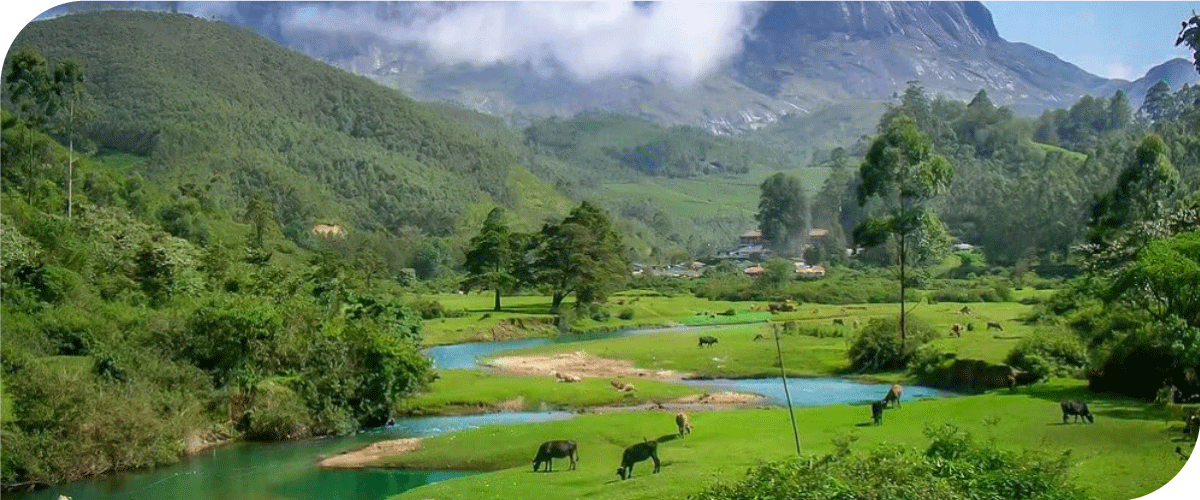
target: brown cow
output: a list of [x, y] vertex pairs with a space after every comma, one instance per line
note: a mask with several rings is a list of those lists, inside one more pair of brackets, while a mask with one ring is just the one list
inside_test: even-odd
[[972, 311], [969, 307], [964, 305], [958, 312], [962, 315], [969, 315], [973, 312]]
[[679, 435], [681, 437], [686, 433], [690, 434], [693, 427], [687, 414], [682, 412], [676, 414], [675, 419]]
[[832, 321], [834, 325], [838, 325], [843, 326], [845, 325], [844, 320], [841, 318], [836, 318], [832, 320]]
[[952, 335], [956, 337], [961, 337], [964, 329], [963, 325], [955, 323], [957, 324], [952, 325], [951, 330]]
[[994, 322], [990, 321], [988, 322], [987, 323], [987, 329], [989, 330], [994, 329], [1002, 331], [1004, 331], [1003, 327], [1002, 326], [999, 322]]

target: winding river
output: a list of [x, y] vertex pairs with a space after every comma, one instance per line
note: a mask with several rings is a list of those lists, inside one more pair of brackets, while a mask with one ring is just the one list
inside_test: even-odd
[[[570, 412], [513, 412], [471, 416], [400, 418], [395, 424], [350, 436], [322, 438], [280, 443], [239, 443], [210, 450], [171, 466], [145, 471], [130, 472], [100, 479], [59, 485], [36, 492], [4, 494], [6, 500], [56, 500], [61, 493], [75, 500], [133, 500], [156, 499], [219, 500], [379, 500], [419, 486], [472, 473], [466, 472], [379, 470], [322, 470], [315, 466], [317, 458], [384, 439], [430, 436], [493, 424], [544, 421], [572, 418]], [[667, 331], [703, 330], [714, 326], [642, 329], [500, 342], [469, 343], [434, 347], [426, 350], [438, 369], [478, 368], [477, 359], [502, 351], [555, 343], [563, 343]], [[859, 383], [839, 378], [815, 378], [811, 379], [789, 379], [789, 392], [793, 405], [810, 406], [871, 400], [886, 392], [885, 385]], [[778, 378], [733, 380], [724, 379], [685, 381], [688, 385], [708, 390], [760, 393], [774, 404], [784, 405], [784, 392]], [[937, 397], [946, 393], [923, 387], [905, 387], [905, 398]]]

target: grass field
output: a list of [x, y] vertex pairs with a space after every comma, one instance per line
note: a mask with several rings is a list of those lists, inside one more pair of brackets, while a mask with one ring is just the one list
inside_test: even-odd
[[[781, 345], [788, 373], [793, 376], [817, 376], [829, 374], [844, 374], [848, 367], [846, 352], [855, 319], [863, 323], [870, 318], [895, 314], [899, 310], [896, 304], [874, 304], [843, 307], [824, 305], [806, 306], [795, 312], [775, 315], [764, 313], [772, 322], [728, 326], [702, 332], [662, 332], [566, 344], [540, 346], [497, 355], [540, 355], [564, 353], [581, 350], [598, 357], [630, 360], [640, 368], [685, 371], [702, 376], [726, 378], [774, 377], [779, 373], [772, 332], [773, 326], [792, 320], [803, 330], [819, 329], [825, 336], [781, 335]], [[1001, 363], [1021, 337], [1032, 332], [1034, 328], [1014, 320], [1033, 307], [1014, 303], [990, 303], [970, 304], [974, 312], [969, 317], [957, 314], [961, 304], [946, 303], [920, 306], [911, 313], [948, 335], [931, 343], [943, 351], [957, 353], [958, 357]], [[949, 338], [950, 325], [969, 321], [977, 324], [975, 331], [964, 332], [961, 338]], [[712, 347], [697, 348], [698, 335], [712, 335], [720, 341]], [[864, 377], [872, 380], [891, 381], [903, 378], [901, 373], [881, 373]], [[1004, 331], [985, 330], [986, 321], [998, 321], [1005, 327]], [[834, 318], [843, 320], [845, 326], [833, 325]], [[763, 334], [767, 339], [754, 341], [757, 334]]]
[[[489, 427], [425, 439], [421, 451], [386, 459], [380, 465], [413, 469], [478, 470], [495, 472], [454, 479], [414, 489], [393, 499], [449, 499], [576, 498], [643, 499], [682, 498], [714, 482], [738, 480], [758, 460], [782, 460], [795, 453], [785, 409], [754, 409], [693, 413], [695, 431], [677, 439], [671, 413], [660, 411], [582, 415], [566, 421]], [[804, 453], [831, 452], [833, 437], [857, 437], [853, 450], [884, 443], [922, 448], [929, 443], [921, 432], [927, 424], [952, 423], [981, 439], [992, 440], [1006, 448], [1037, 448], [1053, 454], [1071, 449], [1076, 479], [1102, 500], [1125, 500], [1153, 492], [1177, 474], [1183, 464], [1172, 452], [1177, 444], [1189, 449], [1195, 444], [1183, 440], [1178, 423], [1165, 410], [1123, 398], [1087, 393], [1082, 381], [1058, 380], [1014, 392], [1004, 389], [981, 395], [906, 402], [901, 409], [887, 410], [883, 427], [869, 426], [870, 409], [859, 404], [797, 409], [796, 417]], [[566, 471], [566, 461], [560, 461], [552, 474], [531, 473], [531, 458], [539, 443], [552, 439], [574, 439], [580, 443], [580, 463], [577, 471]], [[619, 482], [614, 473], [623, 447], [645, 438], [660, 439], [661, 474], [651, 475], [649, 462], [637, 464], [633, 481]], [[1070, 396], [1086, 399], [1096, 416], [1096, 424], [1062, 424], [1057, 402]]]
[[[794, 312], [774, 315], [752, 309], [765, 307], [765, 302], [712, 301], [684, 293], [670, 296], [640, 291], [628, 291], [611, 296], [604, 306], [611, 316], [606, 322], [583, 318], [574, 326], [579, 330], [611, 330], [640, 327], [679, 325], [737, 324], [795, 320], [806, 326], [832, 326], [833, 318], [843, 318], [848, 325], [852, 320], [898, 314], [899, 304], [869, 304], [846, 306], [811, 304], [801, 306]], [[421, 296], [422, 300], [436, 300], [449, 310], [464, 311], [462, 317], [430, 319], [423, 323], [424, 344], [429, 345], [551, 336], [559, 333], [551, 325], [554, 317], [549, 314], [550, 298], [546, 296], [524, 295], [502, 297], [502, 312], [492, 312], [493, 296], [487, 292], [470, 294], [441, 294]], [[1032, 306], [1015, 303], [970, 303], [974, 314], [965, 317], [957, 313], [963, 303], [946, 303], [909, 305], [912, 314], [947, 332], [952, 324], [973, 322], [982, 329], [988, 321], [998, 321], [1006, 329], [1002, 332], [990, 332], [986, 336], [1018, 337], [1032, 332], [1032, 328], [1017, 322], [1020, 317], [1032, 310]], [[942, 340], [964, 355], [986, 359], [994, 353], [978, 352], [981, 346], [965, 338]], [[1017, 299], [1032, 296], [1046, 296], [1053, 291], [1028, 289], [1013, 292]], [[510, 328], [501, 323], [531, 319], [526, 323], [540, 326], [528, 329]], [[620, 311], [631, 310], [634, 315], [628, 320], [619, 319]], [[1011, 339], [1005, 344], [1010, 348], [1017, 340]], [[575, 307], [569, 298], [564, 307]]]
[[538, 377], [512, 376], [474, 370], [440, 370], [440, 378], [432, 386], [430, 392], [408, 400], [399, 410], [403, 413], [444, 415], [488, 412], [504, 410], [525, 410], [538, 411], [594, 407], [635, 405], [651, 401], [663, 401], [701, 393], [702, 391], [682, 385], [651, 380], [637, 380], [637, 391], [630, 393], [616, 392], [604, 378], [585, 378], [582, 382], [566, 384], [557, 382], [552, 376]]

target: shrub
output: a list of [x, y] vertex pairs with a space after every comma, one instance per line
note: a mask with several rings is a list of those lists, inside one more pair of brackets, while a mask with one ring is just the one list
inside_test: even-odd
[[846, 442], [835, 443], [836, 451], [822, 456], [760, 464], [750, 469], [744, 479], [731, 483], [716, 483], [692, 498], [696, 500], [727, 500], [753, 498], [760, 500], [819, 500], [841, 498], [874, 498], [940, 500], [959, 500], [993, 498], [1037, 498], [1043, 500], [1073, 500], [1090, 498], [1081, 487], [1070, 481], [1070, 451], [1055, 455], [1032, 450], [1018, 452], [1001, 449], [992, 443], [979, 444], [968, 434], [949, 424], [925, 429], [931, 444], [924, 451], [884, 444], [862, 453], [855, 453]]
[[919, 346], [939, 337], [938, 333], [927, 324], [912, 317], [906, 318], [906, 338], [902, 349], [898, 317], [890, 318], [872, 318], [853, 339], [847, 353], [853, 370], [860, 372], [881, 371], [905, 368]]
[[1033, 334], [1021, 339], [1008, 355], [1005, 362], [1011, 366], [1040, 375], [1051, 375], [1059, 377], [1071, 376], [1088, 365], [1087, 347], [1074, 334], [1058, 331], [1039, 330]]
[[629, 320], [633, 319], [634, 315], [634, 310], [631, 308], [624, 308], [618, 313], [618, 318], [622, 320]]
[[943, 379], [945, 372], [950, 366], [951, 361], [955, 357], [954, 353], [943, 352], [931, 345], [926, 344], [917, 348], [909, 361], [908, 368], [909, 373], [923, 383], [930, 384]]

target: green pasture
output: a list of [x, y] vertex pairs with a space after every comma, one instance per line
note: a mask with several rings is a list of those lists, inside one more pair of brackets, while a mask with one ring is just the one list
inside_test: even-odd
[[635, 383], [637, 390], [632, 392], [618, 392], [611, 387], [608, 378], [585, 378], [579, 383], [562, 383], [548, 375], [543, 377], [506, 375], [480, 370], [439, 370], [440, 379], [433, 383], [429, 392], [405, 401], [399, 412], [409, 414], [431, 414], [446, 415], [521, 410], [539, 411], [552, 410], [573, 410], [602, 406], [627, 406], [656, 401], [664, 401], [702, 393], [702, 391], [678, 384], [645, 379], [621, 379], [621, 381]]
[[[703, 331], [668, 331], [566, 344], [548, 345], [506, 352], [498, 355], [543, 355], [582, 351], [599, 357], [630, 360], [640, 368], [683, 371], [706, 377], [729, 378], [751, 378], [777, 375], [779, 370], [773, 337], [773, 328], [784, 329], [785, 322], [795, 322], [800, 333], [781, 334], [780, 343], [787, 371], [791, 376], [819, 376], [833, 374], [847, 374], [848, 362], [846, 355], [849, 336], [853, 335], [855, 319], [862, 325], [871, 318], [895, 314], [898, 310], [896, 303], [852, 306], [810, 305], [800, 307], [798, 311], [771, 316], [765, 313], [772, 322], [725, 326]], [[942, 351], [956, 353], [960, 357], [1001, 363], [1022, 336], [1033, 332], [1033, 327], [1015, 321], [1033, 307], [1014, 303], [971, 303], [972, 315], [966, 316], [957, 313], [963, 304], [944, 303], [940, 304], [923, 304], [910, 313], [947, 335], [932, 342]], [[967, 322], [975, 323], [977, 329], [963, 333], [962, 337], [949, 337], [950, 325]], [[875, 380], [891, 381], [904, 377], [899, 373], [883, 373], [863, 377]], [[698, 337], [702, 335], [714, 336], [720, 341], [712, 346], [698, 347]], [[987, 321], [999, 322], [1005, 330], [986, 330]], [[841, 319], [845, 325], [834, 325], [833, 319]], [[766, 338], [754, 340], [759, 333]]]
[[[549, 314], [551, 300], [550, 296], [522, 295], [501, 297], [501, 312], [493, 312], [494, 296], [489, 292], [477, 292], [469, 294], [438, 294], [421, 296], [421, 300], [437, 300], [447, 310], [464, 312], [461, 317], [440, 318], [424, 321], [422, 328], [425, 345], [437, 345], [476, 341], [506, 340], [558, 335], [557, 330], [552, 327], [554, 316]], [[762, 322], [770, 319], [770, 313], [751, 310], [752, 302], [711, 301], [688, 294], [669, 296], [636, 291], [627, 291], [615, 295], [602, 305], [610, 315], [605, 322], [582, 317], [574, 327], [581, 331], [604, 330], [675, 325], [693, 325]], [[518, 319], [538, 327], [524, 330], [508, 328], [500, 324]], [[632, 310], [633, 316], [629, 319], [620, 319], [620, 312], [626, 309]], [[574, 309], [573, 297], [563, 304], [564, 309]], [[729, 310], [733, 310], [734, 315], [725, 315]]]
[[[784, 408], [693, 412], [694, 432], [677, 439], [672, 412], [652, 410], [621, 413], [581, 415], [566, 421], [484, 427], [423, 440], [420, 451], [381, 460], [377, 465], [413, 469], [473, 470], [493, 472], [448, 480], [408, 491], [394, 499], [448, 499], [575, 498], [642, 499], [683, 498], [714, 482], [741, 479], [748, 467], [762, 460], [781, 460], [795, 455], [788, 414]], [[882, 443], [922, 449], [929, 444], [922, 432], [927, 424], [952, 423], [984, 440], [993, 440], [1002, 447], [1039, 449], [1051, 454], [1070, 449], [1077, 481], [1103, 500], [1124, 500], [1151, 493], [1176, 475], [1183, 464], [1172, 451], [1178, 445], [1190, 450], [1195, 443], [1183, 440], [1180, 423], [1166, 410], [1120, 397], [1087, 393], [1082, 381], [1058, 380], [1013, 392], [1005, 389], [981, 395], [906, 402], [902, 408], [886, 411], [883, 427], [870, 426], [870, 409], [860, 404], [797, 409], [796, 414], [803, 452], [817, 454], [831, 451], [834, 437], [856, 437], [852, 450], [863, 450]], [[573, 439], [579, 442], [579, 469], [568, 472], [566, 460], [555, 460], [555, 473], [531, 473], [531, 460], [539, 443], [553, 439]], [[622, 448], [646, 438], [660, 441], [661, 474], [652, 475], [649, 461], [635, 465], [633, 480], [620, 482], [615, 474]], [[1057, 402], [1070, 396], [1086, 399], [1096, 416], [1096, 424], [1062, 424]]]

